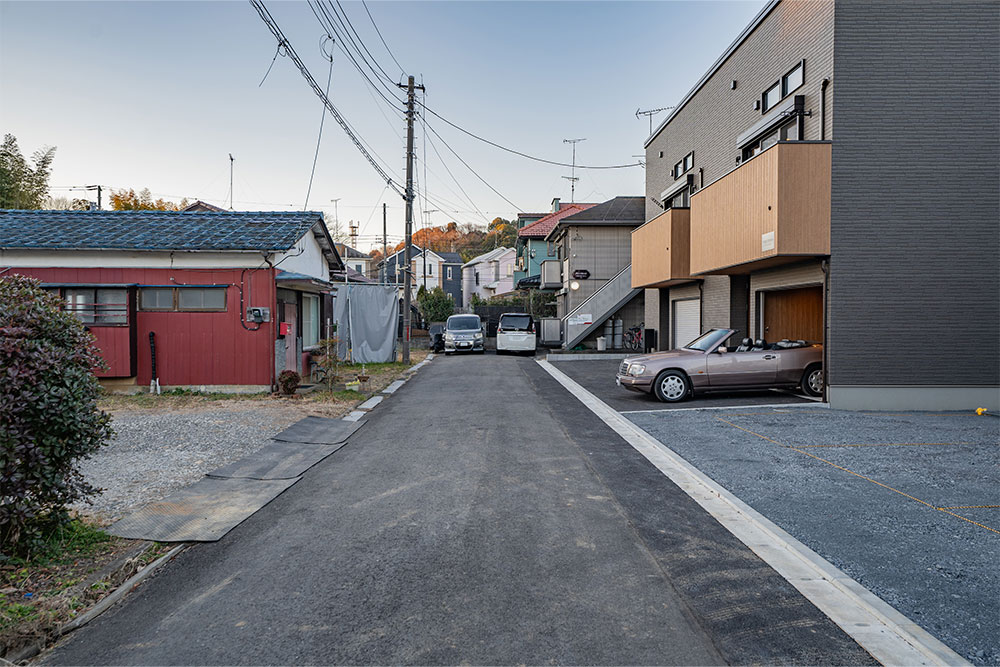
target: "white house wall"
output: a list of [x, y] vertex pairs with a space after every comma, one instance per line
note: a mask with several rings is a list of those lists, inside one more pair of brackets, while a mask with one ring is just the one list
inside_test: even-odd
[[289, 272], [299, 273], [323, 280], [330, 280], [328, 264], [319, 244], [311, 232], [301, 238], [291, 250], [280, 255], [275, 263], [276, 268]]

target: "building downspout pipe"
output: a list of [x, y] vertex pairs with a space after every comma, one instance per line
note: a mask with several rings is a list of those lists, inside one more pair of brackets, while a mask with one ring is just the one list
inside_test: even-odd
[[828, 362], [829, 358], [829, 317], [828, 313], [829, 291], [829, 259], [824, 259], [821, 263], [821, 269], [824, 275], [823, 298], [823, 357], [822, 361], [823, 375], [823, 401], [829, 403], [828, 389], [829, 385], [829, 366]]
[[821, 121], [820, 134], [820, 140], [826, 140], [826, 112], [827, 88], [830, 82], [829, 78], [824, 78], [821, 87], [821, 108], [820, 117]]

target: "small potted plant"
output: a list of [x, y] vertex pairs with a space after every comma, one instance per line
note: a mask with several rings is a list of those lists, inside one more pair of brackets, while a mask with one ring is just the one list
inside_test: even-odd
[[279, 375], [277, 381], [282, 394], [288, 396], [294, 395], [296, 390], [300, 384], [301, 378], [297, 372], [290, 370], [284, 370]]
[[357, 374], [356, 377], [360, 384], [360, 388], [362, 392], [368, 391], [369, 387], [368, 385], [370, 377], [366, 372], [365, 364], [363, 364], [361, 373]]

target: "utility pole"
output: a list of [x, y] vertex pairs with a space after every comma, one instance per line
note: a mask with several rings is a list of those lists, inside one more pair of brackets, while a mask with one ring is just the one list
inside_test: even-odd
[[388, 283], [387, 266], [387, 206], [385, 202], [383, 202], [383, 253], [382, 274], [382, 278], [381, 282]]
[[[405, 273], [404, 296], [404, 333], [402, 345], [402, 360], [404, 364], [409, 364], [410, 360], [411, 294], [411, 265], [413, 206], [414, 195], [413, 186], [414, 134], [415, 105], [414, 101], [415, 89], [425, 90], [423, 86], [415, 86], [414, 76], [410, 75], [406, 86], [407, 94], [407, 108], [406, 112], [407, 128], [405, 211], [405, 235], [404, 258]], [[403, 84], [397, 84], [401, 89]]]
[[233, 182], [234, 158], [231, 153], [229, 153], [230, 165], [230, 211], [234, 210], [233, 209], [233, 201], [234, 197]]
[[571, 182], [571, 203], [575, 202], [575, 184], [579, 179], [575, 175], [575, 147], [576, 143], [586, 140], [586, 138], [579, 138], [577, 139], [564, 139], [562, 143], [568, 143], [572, 145], [573, 152], [572, 155], [572, 175], [569, 177], [562, 177]]

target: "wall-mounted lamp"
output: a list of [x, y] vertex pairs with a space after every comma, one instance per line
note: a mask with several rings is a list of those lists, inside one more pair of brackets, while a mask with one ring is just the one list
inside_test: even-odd
[[572, 281], [570, 284], [570, 289], [575, 291], [579, 289], [581, 284], [577, 281]]

